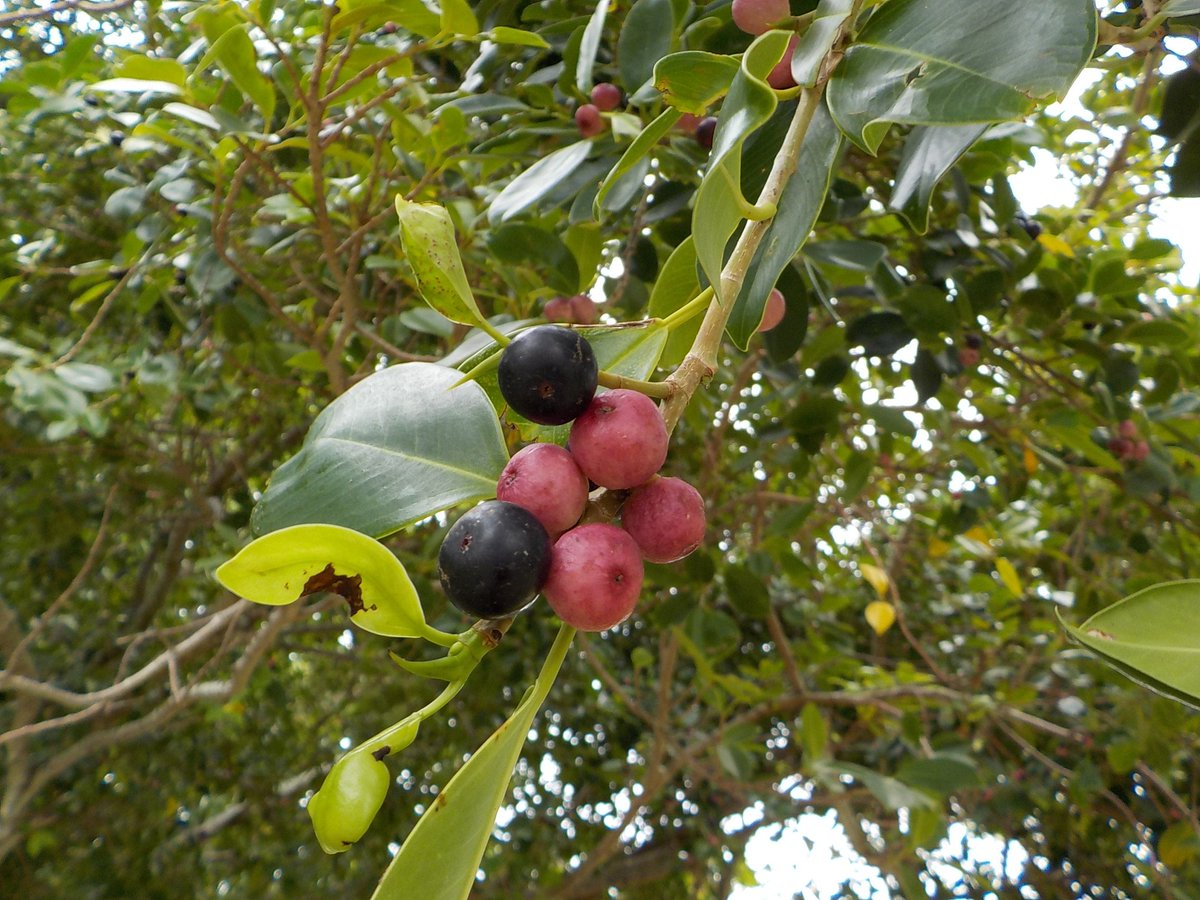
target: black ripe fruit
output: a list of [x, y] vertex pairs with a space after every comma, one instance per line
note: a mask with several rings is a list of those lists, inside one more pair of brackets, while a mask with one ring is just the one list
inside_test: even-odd
[[530, 329], [517, 336], [503, 351], [498, 370], [498, 380], [501, 393], [511, 408], [529, 420], [544, 425], [560, 425], [572, 421], [588, 406], [597, 389], [598, 366], [590, 345], [577, 331], [548, 324]]
[[499, 501], [486, 501], [464, 514], [447, 533], [439, 552], [439, 576], [442, 587], [453, 604], [465, 614], [487, 619], [512, 615], [532, 602], [548, 575], [551, 545], [549, 535], [533, 514], [515, 504]]

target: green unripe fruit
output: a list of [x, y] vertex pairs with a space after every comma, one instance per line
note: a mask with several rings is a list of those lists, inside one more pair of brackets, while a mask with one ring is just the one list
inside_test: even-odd
[[391, 779], [386, 765], [369, 752], [359, 750], [346, 755], [334, 765], [321, 787], [308, 802], [307, 809], [322, 849], [329, 854], [344, 852], [364, 835], [380, 808], [386, 795]]

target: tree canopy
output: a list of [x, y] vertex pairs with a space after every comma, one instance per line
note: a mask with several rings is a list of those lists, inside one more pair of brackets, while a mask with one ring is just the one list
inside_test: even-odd
[[[1200, 4], [1192, 0], [797, 0], [757, 38], [736, 26], [726, 0], [441, 0], [65, 2], [11, 5], [0, 13], [0, 622], [0, 881], [13, 896], [368, 896], [396, 856], [379, 896], [458, 896], [405, 854], [462, 859], [482, 897], [726, 897], [755, 881], [744, 848], [762, 830], [831, 809], [857, 854], [901, 897], [1020, 889], [1023, 896], [1182, 896], [1200, 883], [1198, 700], [1200, 497], [1200, 318], [1175, 245], [1148, 232], [1161, 198], [1200, 195]], [[648, 565], [635, 614], [613, 630], [571, 636], [542, 600], [509, 621], [475, 623], [448, 603], [438, 579], [438, 546], [459, 514], [491, 495], [508, 456], [528, 441], [566, 442], [567, 427], [537, 426], [506, 407], [494, 372], [501, 345], [577, 295], [591, 298], [568, 313], [596, 351], [603, 385], [651, 393], [672, 430], [664, 474], [687, 479], [705, 499], [707, 538], [686, 560]], [[324, 854], [305, 808], [340, 757], [386, 733], [390, 792], [363, 837], [343, 854]], [[1044, 150], [1058, 159], [1079, 191], [1074, 206], [1021, 209], [1009, 179]], [[1029, 859], [1016, 878], [937, 849], [955, 824], [1023, 847]], [[266, 584], [261, 547], [285, 574], [327, 552], [359, 574]], [[1046, 112], [1085, 73], [1080, 114]], [[613, 519], [623, 494], [597, 490], [590, 515]], [[781, 324], [759, 332], [772, 287], [785, 298]], [[450, 690], [404, 669], [440, 658]], [[416, 822], [442, 802], [457, 828]], [[482, 862], [453, 845], [481, 839]], [[458, 770], [470, 804], [445, 787]]]

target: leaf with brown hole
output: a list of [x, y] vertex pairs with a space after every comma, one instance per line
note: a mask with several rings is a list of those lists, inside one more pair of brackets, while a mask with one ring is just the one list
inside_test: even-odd
[[[335, 593], [347, 601], [354, 624], [375, 634], [397, 637], [418, 637], [428, 632], [418, 595], [402, 564], [381, 543], [356, 531], [336, 525], [318, 524], [294, 526], [270, 533], [254, 541], [216, 570], [217, 580], [229, 590], [249, 600], [268, 605], [285, 605], [318, 593]], [[294, 585], [298, 584], [304, 585], [297, 596]]]

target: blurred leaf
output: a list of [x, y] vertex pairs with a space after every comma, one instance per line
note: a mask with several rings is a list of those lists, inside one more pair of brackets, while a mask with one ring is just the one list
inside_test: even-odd
[[[683, 306], [700, 293], [694, 243], [690, 235], [671, 253], [659, 274], [648, 302], [648, 312], [651, 317], [663, 318]], [[681, 362], [691, 345], [702, 321], [702, 315], [698, 315], [672, 329], [664, 349], [662, 362], [664, 366], [671, 367]]]
[[914, 338], [914, 334], [899, 314], [885, 311], [867, 313], [849, 324], [846, 334], [846, 342], [852, 346], [861, 345], [869, 356], [889, 356], [905, 346]]
[[864, 613], [866, 621], [875, 633], [881, 636], [889, 630], [896, 618], [896, 609], [889, 601], [877, 600], [868, 604]]
[[195, 71], [202, 71], [207, 64], [214, 62], [227, 74], [236, 87], [254, 103], [261, 112], [266, 128], [270, 127], [275, 106], [275, 91], [272, 82], [259, 71], [256, 51], [250, 36], [243, 27], [233, 27], [224, 32], [210, 47], [208, 52], [197, 66]]
[[466, 0], [438, 0], [441, 9], [440, 24], [442, 31], [451, 34], [472, 37], [479, 33], [479, 24], [474, 13]]
[[603, 32], [604, 25], [609, 5], [609, 0], [599, 0], [584, 31], [580, 44], [575, 74], [575, 87], [585, 95], [589, 93], [593, 83], [593, 69]]
[[677, 122], [682, 115], [677, 110], [669, 108], [648, 124], [630, 145], [602, 182], [593, 204], [593, 214], [599, 219], [604, 208], [605, 199], [620, 180], [648, 155]]
[[765, 618], [770, 611], [770, 598], [766, 583], [743, 565], [735, 564], [726, 567], [723, 573], [723, 578], [730, 602], [741, 614], [753, 618]]
[[859, 563], [859, 569], [864, 578], [874, 589], [879, 598], [885, 598], [890, 591], [891, 579], [887, 572], [878, 566], [866, 563]]
[[857, 764], [831, 759], [817, 760], [813, 767], [814, 774], [829, 784], [840, 784], [840, 775], [848, 775], [861, 783], [890, 811], [896, 811], [903, 808], [929, 808], [935, 805], [931, 798], [921, 792], [914, 790], [896, 779]]

